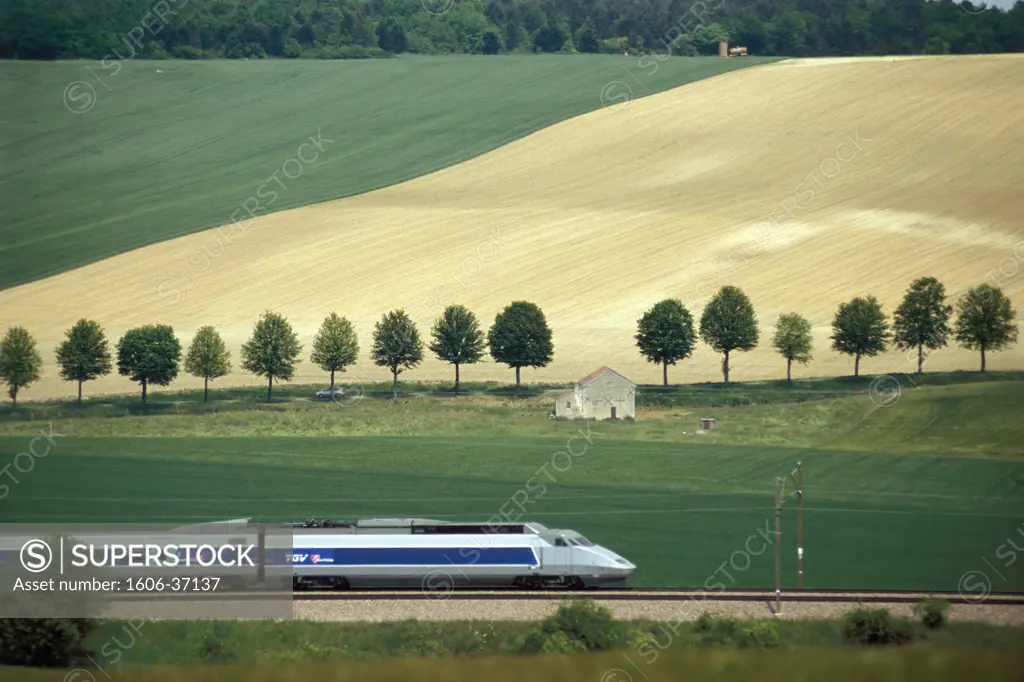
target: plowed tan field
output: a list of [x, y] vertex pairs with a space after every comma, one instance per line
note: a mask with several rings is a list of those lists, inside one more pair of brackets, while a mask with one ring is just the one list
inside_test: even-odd
[[[23, 393], [26, 399], [72, 394], [75, 386], [59, 381], [52, 353], [67, 327], [83, 315], [101, 321], [113, 342], [131, 326], [155, 322], [172, 324], [184, 342], [204, 323], [219, 328], [233, 352], [236, 371], [220, 383], [260, 383], [238, 369], [238, 350], [261, 311], [273, 308], [293, 321], [305, 345], [298, 381], [326, 379], [308, 360], [309, 345], [322, 317], [333, 310], [354, 320], [362, 340], [361, 364], [349, 372], [348, 380], [370, 381], [389, 377], [367, 359], [373, 323], [387, 310], [403, 307], [419, 321], [423, 334], [446, 303], [465, 303], [488, 324], [510, 300], [533, 300], [543, 308], [554, 331], [555, 359], [546, 369], [524, 371], [524, 381], [573, 381], [605, 363], [639, 383], [658, 383], [661, 369], [642, 360], [634, 347], [635, 322], [649, 305], [664, 297], [679, 297], [696, 315], [720, 284], [737, 284], [751, 296], [763, 328], [760, 348], [734, 357], [733, 380], [780, 378], [785, 366], [769, 345], [777, 315], [797, 311], [812, 319], [816, 336], [815, 360], [797, 375], [851, 374], [853, 361], [828, 348], [831, 317], [840, 301], [873, 292], [890, 315], [911, 280], [921, 275], [936, 275], [954, 296], [982, 280], [1000, 284], [1020, 309], [1024, 303], [1024, 57], [972, 57], [791, 61], [732, 73], [566, 121], [459, 166], [369, 194], [261, 217], [249, 224], [182, 237], [0, 293], [0, 309], [7, 324], [25, 324], [39, 341], [46, 362], [43, 380]], [[718, 357], [704, 346], [669, 374], [674, 383], [720, 378]], [[949, 347], [929, 358], [928, 369], [977, 369], [977, 354]], [[915, 363], [903, 352], [862, 361], [864, 373], [911, 372]], [[489, 362], [463, 370], [463, 379], [513, 379], [512, 371]], [[1024, 346], [990, 356], [990, 369], [1024, 368]], [[431, 357], [406, 378], [449, 379], [450, 368]], [[134, 390], [126, 379], [115, 375], [90, 385], [88, 393]], [[185, 375], [171, 387], [199, 386], [202, 382]]]

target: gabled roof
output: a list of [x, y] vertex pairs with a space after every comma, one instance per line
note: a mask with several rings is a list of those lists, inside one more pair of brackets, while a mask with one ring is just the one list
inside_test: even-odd
[[604, 366], [583, 378], [578, 381], [577, 384], [582, 387], [587, 385], [606, 373], [611, 373], [625, 381], [632, 386], [636, 386], [632, 381], [617, 372], [606, 366]]

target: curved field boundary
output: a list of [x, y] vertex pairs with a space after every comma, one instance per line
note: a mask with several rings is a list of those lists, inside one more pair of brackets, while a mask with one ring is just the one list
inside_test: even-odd
[[464, 161], [569, 117], [773, 59], [674, 58], [662, 61], [639, 57], [566, 55], [485, 58], [461, 56], [355, 61], [130, 61], [105, 70], [99, 62], [0, 62], [0, 119], [4, 124], [0, 183], [5, 215], [0, 227], [0, 290], [51, 275], [132, 249], [247, 218], [246, 207], [258, 215], [358, 194], [397, 183]]

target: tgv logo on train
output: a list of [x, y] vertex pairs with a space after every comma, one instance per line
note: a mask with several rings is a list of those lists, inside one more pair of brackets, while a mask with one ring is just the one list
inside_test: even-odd
[[292, 564], [299, 564], [304, 563], [308, 559], [310, 563], [316, 564], [323, 563], [333, 563], [333, 559], [328, 557], [324, 557], [320, 554], [301, 554], [298, 553], [290, 555]]

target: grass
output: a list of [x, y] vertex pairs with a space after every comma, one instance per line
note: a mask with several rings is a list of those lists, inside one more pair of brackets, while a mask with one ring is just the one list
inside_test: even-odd
[[[977, 373], [955, 372], [901, 378], [900, 394], [886, 393], [892, 377], [829, 378], [788, 382], [780, 381], [639, 388], [637, 395], [638, 421], [600, 424], [599, 430], [616, 440], [706, 444], [799, 446], [876, 452], [958, 454], [980, 457], [1013, 457], [1022, 454], [1024, 424], [1007, 413], [1024, 393], [1024, 372]], [[16, 411], [0, 405], [0, 435], [28, 435], [38, 430], [40, 422], [54, 421], [57, 432], [85, 437], [264, 436], [314, 435], [319, 436], [570, 437], [579, 426], [548, 420], [553, 392], [565, 390], [564, 385], [525, 386], [518, 397], [510, 386], [494, 383], [464, 384], [463, 396], [455, 399], [446, 383], [400, 383], [401, 397], [393, 401], [389, 385], [347, 385], [347, 397], [335, 403], [309, 400], [318, 386], [281, 385], [269, 405], [261, 388], [213, 389], [209, 403], [203, 403], [201, 390], [153, 394], [145, 406], [134, 396], [112, 396], [88, 399], [80, 406], [72, 401], [29, 402]], [[716, 417], [719, 427], [707, 434], [695, 434], [700, 417]]]
[[[528, 629], [533, 625], [529, 622], [409, 621], [386, 623], [324, 623], [304, 621], [223, 621], [217, 622], [171, 621], [132, 622], [107, 621], [89, 635], [86, 644], [99, 664], [112, 659], [114, 649], [119, 653], [118, 662], [124, 665], [185, 665], [194, 663], [360, 659], [513, 654], [519, 651]], [[927, 642], [934, 646], [1012, 648], [1024, 643], [1024, 629], [976, 623], [952, 623], [942, 630], [927, 632]], [[844, 644], [842, 622], [823, 620], [780, 620], [771, 622], [783, 647], [840, 646]], [[694, 622], [668, 623], [638, 621], [631, 623], [637, 631], [651, 633], [662, 648], [682, 648], [693, 646]], [[209, 651], [209, 641], [220, 643], [216, 652]], [[625, 653], [639, 659], [632, 650]], [[115, 641], [122, 646], [109, 646]]]
[[[601, 654], [553, 655], [530, 657], [497, 656], [480, 658], [409, 659], [386, 661], [267, 663], [151, 668], [127, 667], [105, 671], [112, 679], [145, 682], [176, 682], [184, 678], [194, 682], [218, 681], [273, 682], [316, 680], [339, 682], [373, 679], [382, 682], [416, 680], [446, 682], [485, 680], [500, 682], [507, 680], [627, 682], [640, 679], [658, 682], [684, 678], [709, 682], [733, 682], [755, 680], [763, 682], [818, 682], [825, 679], [837, 682], [909, 682], [925, 679], [937, 682], [972, 679], [996, 682], [1019, 679], [1019, 652], [1002, 649], [944, 649], [925, 645], [883, 650], [840, 648], [806, 649], [766, 652], [743, 652], [728, 650], [654, 652], [646, 658], [615, 652]], [[65, 671], [12, 670], [0, 673], [0, 678], [28, 682], [47, 682], [65, 679]], [[90, 679], [86, 670], [75, 679]]]
[[[989, 379], [965, 373], [927, 376], [888, 407], [878, 407], [868, 389], [873, 379], [809, 381], [788, 389], [775, 384], [684, 387], [667, 392], [643, 389], [640, 401], [655, 393], [657, 405], [642, 408], [636, 422], [584, 424], [547, 419], [545, 397], [509, 398], [483, 386], [478, 394], [457, 398], [427, 395], [399, 400], [362, 400], [340, 404], [290, 401], [263, 406], [256, 402], [218, 403], [211, 413], [191, 393], [179, 396], [183, 414], [168, 413], [165, 402], [150, 416], [124, 416], [125, 403], [33, 406], [31, 422], [20, 412], [3, 414], [0, 452], [17, 453], [54, 417], [55, 445], [0, 501], [0, 521], [134, 521], [179, 522], [246, 517], [283, 521], [312, 517], [415, 516], [450, 519], [522, 518], [574, 529], [622, 553], [640, 567], [631, 583], [640, 586], [768, 587], [773, 583], [770, 525], [775, 477], [788, 474], [799, 459], [804, 469], [807, 587], [956, 590], [960, 576], [971, 569], [990, 572], [994, 591], [1024, 590], [1024, 573], [1007, 566], [996, 575], [984, 563], [1004, 564], [996, 554], [1020, 523], [1024, 505], [1021, 424], [1016, 412], [1024, 397], [1019, 373]], [[784, 509], [782, 545], [784, 587], [795, 586], [795, 503], [790, 496]], [[709, 435], [693, 435], [696, 420], [710, 411], [719, 424]], [[751, 404], [721, 405], [745, 397]]]
[[[3, 147], [8, 161], [0, 177], [6, 214], [0, 229], [0, 290], [152, 243], [230, 222], [231, 214], [318, 131], [329, 141], [313, 163], [285, 168], [289, 177], [272, 200], [264, 189], [261, 213], [352, 195], [406, 180], [463, 161], [556, 122], [601, 107], [603, 89], [611, 83], [618, 88], [611, 96], [621, 97], [627, 84], [638, 97], [772, 59], [675, 58], [640, 70], [634, 58], [598, 55], [575, 56], [433, 57], [406, 56], [389, 60], [311, 61], [123, 61], [117, 73], [94, 62], [0, 62], [0, 120], [4, 121]], [[92, 109], [76, 114], [60, 103], [63, 92], [72, 108], [84, 107], [89, 86], [95, 94]], [[310, 159], [314, 150], [306, 147], [302, 158]]]

